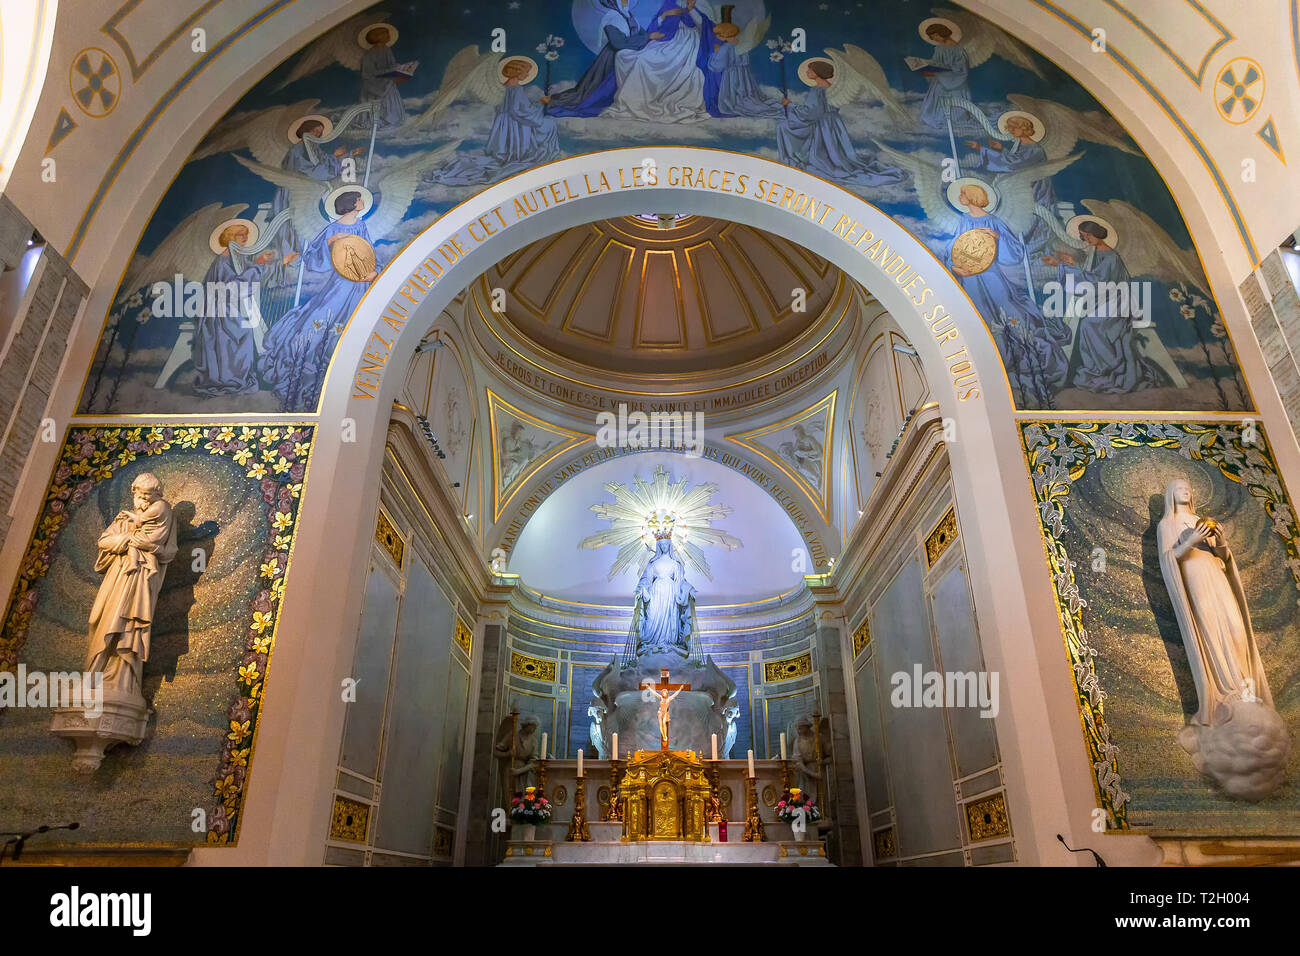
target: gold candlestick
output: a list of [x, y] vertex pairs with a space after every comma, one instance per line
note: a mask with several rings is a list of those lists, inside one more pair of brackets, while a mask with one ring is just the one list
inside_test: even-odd
[[540, 757], [535, 761], [537, 793], [543, 794], [546, 786], [546, 760]]
[[619, 786], [621, 779], [621, 774], [618, 759], [610, 759], [610, 797], [604, 813], [603, 820], [607, 822], [623, 822], [623, 811], [619, 794]]
[[585, 779], [578, 776], [576, 783], [573, 815], [569, 825], [566, 840], [570, 842], [578, 841], [585, 842], [591, 840], [588, 822], [586, 818], [585, 797]]
[[781, 779], [783, 792], [788, 793], [791, 787], [792, 780], [790, 767], [788, 759], [781, 759]]
[[721, 808], [720, 791], [720, 773], [716, 760], [709, 760], [708, 765], [708, 777], [710, 785], [710, 795], [707, 800], [705, 808], [705, 821], [710, 824], [723, 822], [725, 818]]
[[756, 790], [756, 776], [747, 776], [747, 809], [743, 837], [743, 842], [765, 842], [765, 836], [764, 825], [759, 815], [758, 804], [758, 796]]

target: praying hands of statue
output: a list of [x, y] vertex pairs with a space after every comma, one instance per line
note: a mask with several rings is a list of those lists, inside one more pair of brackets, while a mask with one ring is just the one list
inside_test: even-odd
[[1180, 536], [1174, 550], [1174, 557], [1180, 560], [1191, 550], [1204, 542], [1209, 549], [1221, 557], [1226, 556], [1227, 548], [1222, 542], [1222, 537], [1217, 527], [1208, 525], [1198, 521], [1198, 523], [1184, 530]]

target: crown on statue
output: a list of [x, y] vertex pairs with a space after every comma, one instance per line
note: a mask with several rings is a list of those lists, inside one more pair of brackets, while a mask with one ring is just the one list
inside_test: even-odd
[[647, 530], [651, 532], [656, 540], [669, 539], [674, 534], [675, 516], [668, 512], [656, 512], [651, 514], [646, 523]]

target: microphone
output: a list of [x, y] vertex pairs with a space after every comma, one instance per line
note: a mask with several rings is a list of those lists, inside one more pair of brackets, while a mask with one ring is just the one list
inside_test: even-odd
[[1062, 835], [1058, 833], [1057, 838], [1066, 848], [1070, 853], [1079, 853], [1086, 852], [1091, 853], [1095, 860], [1096, 867], [1101, 868], [1107, 868], [1107, 865], [1098, 853], [1090, 848], [1084, 847], [1077, 849], [1070, 847]]

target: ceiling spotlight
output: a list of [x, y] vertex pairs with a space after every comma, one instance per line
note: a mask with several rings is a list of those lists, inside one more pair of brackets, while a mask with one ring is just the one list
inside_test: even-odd
[[915, 349], [910, 346], [907, 346], [895, 344], [893, 347], [894, 351], [915, 357], [916, 357], [920, 354]]
[[415, 349], [415, 354], [421, 354], [429, 351], [433, 351], [443, 346], [444, 343], [439, 339], [425, 339], [418, 344]]

